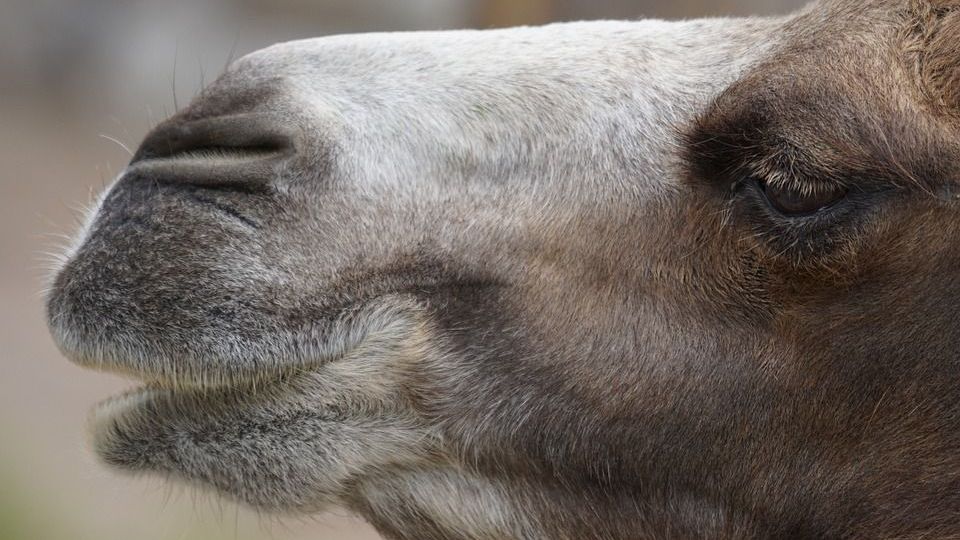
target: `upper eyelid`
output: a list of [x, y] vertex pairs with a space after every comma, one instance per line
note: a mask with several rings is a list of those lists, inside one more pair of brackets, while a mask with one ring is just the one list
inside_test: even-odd
[[747, 180], [755, 179], [767, 185], [771, 185], [780, 189], [788, 189], [800, 192], [803, 195], [812, 195], [821, 194], [826, 191], [840, 188], [853, 191], [854, 186], [846, 182], [840, 182], [832, 180], [801, 178], [797, 175], [780, 172], [775, 173], [769, 172], [758, 172], [754, 167], [747, 167], [745, 174], [740, 175], [736, 184]]

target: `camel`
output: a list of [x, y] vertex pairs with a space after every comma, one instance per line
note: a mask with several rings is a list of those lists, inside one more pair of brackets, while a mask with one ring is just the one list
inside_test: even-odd
[[239, 59], [189, 105], [148, 133], [131, 162], [101, 197], [56, 275], [46, 305], [52, 334], [66, 356], [81, 366], [133, 377], [143, 386], [98, 405], [90, 420], [95, 453], [121, 471], [156, 474], [206, 488], [268, 512], [317, 513], [335, 504], [352, 510], [392, 539], [566, 539], [839, 537], [923, 538], [960, 536], [960, 236], [960, 1], [821, 0], [788, 17], [568, 23], [500, 30], [346, 35], [274, 45]]

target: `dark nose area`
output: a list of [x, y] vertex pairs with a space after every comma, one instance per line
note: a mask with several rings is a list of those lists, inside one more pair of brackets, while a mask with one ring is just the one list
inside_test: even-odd
[[129, 174], [144, 175], [155, 181], [165, 183], [181, 183], [211, 187], [238, 189], [260, 189], [268, 187], [279, 165], [294, 153], [294, 139], [290, 130], [278, 119], [266, 114], [239, 114], [211, 118], [191, 119], [175, 117], [162, 123], [149, 133], [135, 154], [129, 166]]

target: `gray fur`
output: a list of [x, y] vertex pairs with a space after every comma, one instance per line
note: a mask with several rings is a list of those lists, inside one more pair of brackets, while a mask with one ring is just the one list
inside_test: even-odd
[[[877, 65], [892, 71], [906, 14], [889, 2], [866, 2], [861, 9], [834, 0], [787, 18], [575, 23], [506, 30], [340, 36], [275, 45], [241, 59], [185, 109], [159, 127], [102, 199], [56, 278], [48, 305], [51, 331], [67, 356], [83, 366], [133, 375], [147, 382], [146, 389], [107, 401], [92, 415], [95, 448], [105, 461], [124, 470], [153, 472], [208, 486], [263, 509], [314, 513], [332, 504], [350, 507], [393, 538], [604, 538], [853, 534], [865, 531], [943, 531], [956, 524], [932, 517], [900, 530], [889, 527], [883, 488], [867, 503], [854, 496], [879, 477], [855, 467], [863, 451], [844, 454], [823, 434], [863, 428], [880, 387], [867, 384], [864, 373], [844, 373], [857, 383], [835, 388], [815, 370], [841, 362], [805, 339], [807, 314], [818, 313], [827, 331], [848, 332], [836, 355], [875, 355], [876, 336], [864, 317], [831, 327], [830, 310], [847, 315], [869, 310], [840, 293], [855, 286], [815, 275], [826, 265], [847, 276], [848, 262], [784, 263], [783, 251], [736, 213], [727, 188], [711, 191], [690, 159], [691, 131], [737, 104], [722, 99], [755, 73], [787, 63], [815, 43], [830, 58], [829, 25], [842, 20], [879, 44]], [[914, 334], [945, 323], [950, 315], [879, 296], [875, 305], [897, 305], [904, 325], [922, 315]], [[951, 342], [930, 347], [930, 361], [957, 353]], [[896, 359], [906, 345], [895, 340], [883, 349]], [[841, 237], [867, 243], [874, 228]], [[896, 287], [928, 291], [911, 276]]]

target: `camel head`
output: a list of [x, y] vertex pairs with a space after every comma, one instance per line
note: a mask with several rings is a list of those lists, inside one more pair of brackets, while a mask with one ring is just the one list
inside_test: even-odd
[[340, 504], [362, 515], [390, 538], [535, 538], [945, 536], [960, 534], [960, 5], [949, 1], [824, 0], [785, 18], [575, 23], [503, 30], [338, 36], [276, 45], [243, 57], [189, 105], [149, 133], [129, 165], [100, 199], [55, 278], [48, 300], [49, 328], [66, 356], [82, 366], [128, 375], [144, 385], [98, 405], [90, 421], [96, 453], [107, 463], [124, 471], [154, 473], [210, 488], [261, 509], [304, 513]]

